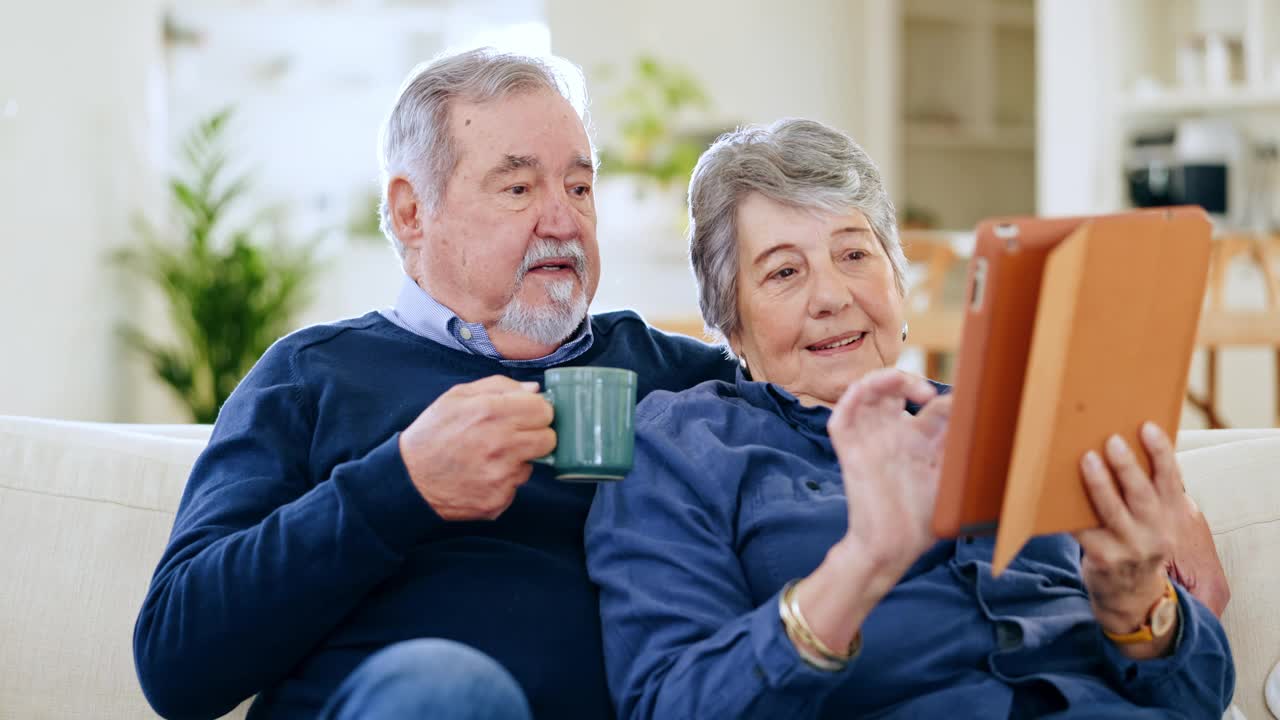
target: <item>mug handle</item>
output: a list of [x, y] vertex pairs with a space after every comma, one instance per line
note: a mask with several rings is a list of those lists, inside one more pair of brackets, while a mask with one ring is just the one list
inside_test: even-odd
[[[549, 454], [543, 457], [533, 458], [530, 462], [538, 463], [547, 465], [551, 467], [555, 467], [555, 448]], [[555, 407], [554, 403], [553, 396], [549, 391], [541, 391], [540, 395], [552, 406], [553, 412]]]

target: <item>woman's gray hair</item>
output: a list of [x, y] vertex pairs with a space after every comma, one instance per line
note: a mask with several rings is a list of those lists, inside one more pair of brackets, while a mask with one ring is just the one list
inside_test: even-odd
[[708, 332], [726, 340], [740, 328], [737, 300], [739, 262], [737, 240], [737, 207], [752, 191], [785, 205], [827, 212], [861, 211], [888, 257], [899, 293], [906, 296], [906, 260], [898, 237], [895, 210], [873, 161], [848, 135], [820, 123], [801, 119], [783, 119], [768, 127], [750, 126], [721, 136], [698, 160], [689, 187], [689, 248], [691, 264], [699, 287], [700, 309]]
[[[587, 126], [587, 99], [582, 72], [576, 65], [557, 57], [536, 57], [497, 52], [490, 47], [439, 57], [414, 69], [403, 84], [396, 101], [380, 132], [379, 147], [382, 193], [380, 208], [380, 227], [399, 255], [404, 257], [404, 246], [394, 234], [387, 197], [388, 184], [394, 176], [406, 177], [429, 212], [437, 208], [458, 160], [458, 149], [449, 131], [449, 112], [453, 100], [481, 103], [518, 93], [545, 90], [557, 93], [569, 101]], [[590, 150], [595, 163], [594, 145]]]

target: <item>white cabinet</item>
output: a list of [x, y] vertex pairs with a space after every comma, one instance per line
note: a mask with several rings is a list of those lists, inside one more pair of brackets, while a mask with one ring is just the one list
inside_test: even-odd
[[1270, 110], [1280, 110], [1280, 2], [1274, 0], [1140, 0], [1122, 6], [1115, 16], [1120, 29], [1132, 38], [1134, 52], [1128, 54], [1129, 64], [1121, 67], [1124, 91], [1119, 110], [1130, 116]]
[[954, 229], [971, 229], [983, 216], [1033, 213], [1035, 198], [1035, 10], [1031, 0], [902, 0], [898, 6], [901, 37], [899, 55], [901, 151], [897, 186], [900, 215], [907, 224]]

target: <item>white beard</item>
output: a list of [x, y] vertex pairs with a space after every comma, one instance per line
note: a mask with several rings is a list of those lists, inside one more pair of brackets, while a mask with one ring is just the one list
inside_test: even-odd
[[[522, 336], [536, 343], [546, 345], [558, 345], [571, 335], [581, 324], [587, 313], [588, 303], [585, 292], [586, 256], [578, 243], [561, 243], [540, 239], [531, 246], [518, 273], [513, 297], [504, 309], [498, 323], [498, 329]], [[573, 279], [548, 282], [546, 289], [550, 304], [531, 306], [519, 298], [525, 276], [531, 266], [544, 259], [566, 255], [574, 258], [574, 270], [578, 277], [577, 292]]]

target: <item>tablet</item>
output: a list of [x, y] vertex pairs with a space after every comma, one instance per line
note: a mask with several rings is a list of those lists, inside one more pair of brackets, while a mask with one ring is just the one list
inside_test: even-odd
[[1156, 421], [1172, 436], [1177, 430], [1207, 275], [1212, 225], [1199, 207], [1140, 210], [1116, 215], [1052, 219], [1006, 218], [981, 222], [969, 267], [967, 305], [954, 374], [954, 398], [932, 528], [939, 537], [990, 533], [1011, 522], [1010, 536], [1075, 530], [1098, 525], [1079, 476], [1078, 459], [1090, 448], [1100, 450], [1109, 434], [1118, 433], [1138, 450], [1137, 433], [1143, 419]]

